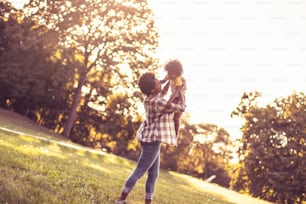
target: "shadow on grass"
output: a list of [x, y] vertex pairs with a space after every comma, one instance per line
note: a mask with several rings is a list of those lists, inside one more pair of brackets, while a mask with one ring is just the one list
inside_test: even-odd
[[68, 140], [68, 139], [56, 133], [45, 127], [37, 125], [34, 121], [26, 117], [11, 111], [0, 108], [0, 130], [2, 129], [6, 130], [6, 129], [11, 131], [9, 132], [16, 132], [17, 134], [21, 134], [37, 136], [41, 136], [46, 138], [53, 139]]

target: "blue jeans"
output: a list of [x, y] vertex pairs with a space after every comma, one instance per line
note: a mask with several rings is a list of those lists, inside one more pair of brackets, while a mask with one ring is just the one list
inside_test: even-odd
[[148, 176], [146, 182], [146, 190], [145, 199], [152, 199], [153, 197], [154, 190], [156, 181], [158, 177], [159, 173], [160, 163], [160, 151], [161, 143], [159, 142], [156, 142], [152, 143], [142, 143], [142, 151], [135, 169], [132, 173], [128, 178], [123, 189], [124, 194], [128, 194], [132, 189], [135, 185], [138, 180], [139, 179], [147, 172], [148, 172]]

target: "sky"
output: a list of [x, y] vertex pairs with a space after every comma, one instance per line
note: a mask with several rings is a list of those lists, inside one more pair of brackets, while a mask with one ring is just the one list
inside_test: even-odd
[[158, 55], [162, 63], [174, 58], [178, 59], [182, 62], [184, 69], [184, 76], [187, 81], [187, 111], [191, 116], [192, 123], [212, 123], [224, 128], [234, 137], [241, 136], [240, 128], [243, 123], [241, 119], [229, 117], [231, 113], [237, 106], [243, 93], [256, 90], [262, 93], [260, 104], [265, 105], [280, 97], [285, 97], [296, 91], [306, 93], [306, 1], [299, 0], [191, 0], [148, 0], [153, 11], [160, 36], [160, 44], [158, 50]]
[[[271, 102], [276, 98], [289, 96], [293, 91], [306, 92], [306, 0], [300, 0], [175, 0], [148, 0], [149, 4], [153, 11], [160, 37], [157, 54], [163, 64], [170, 59], [178, 59], [182, 62], [184, 69], [184, 76], [187, 81], [187, 111], [191, 115], [191, 123], [211, 123], [224, 128], [235, 138], [241, 135], [240, 128], [243, 122], [237, 118], [231, 118], [230, 114], [237, 106], [243, 93], [256, 90], [262, 93], [261, 101], [263, 105]], [[26, 0], [11, 0], [21, 7]]]

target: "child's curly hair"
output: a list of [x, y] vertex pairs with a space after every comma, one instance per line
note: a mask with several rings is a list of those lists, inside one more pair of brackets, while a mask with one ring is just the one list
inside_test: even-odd
[[173, 59], [175, 60], [171, 60], [167, 62], [165, 66], [165, 70], [169, 73], [174, 74], [178, 76], [181, 76], [183, 72], [183, 67], [179, 60]]

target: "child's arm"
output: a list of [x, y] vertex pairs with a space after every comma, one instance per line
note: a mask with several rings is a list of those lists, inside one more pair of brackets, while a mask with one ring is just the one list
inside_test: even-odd
[[168, 76], [165, 76], [165, 78], [161, 80], [160, 81], [161, 85], [162, 84], [168, 81], [169, 80]]

